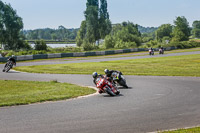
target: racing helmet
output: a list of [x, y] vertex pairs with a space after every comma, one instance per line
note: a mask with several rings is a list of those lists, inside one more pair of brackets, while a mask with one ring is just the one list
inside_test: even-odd
[[105, 74], [108, 74], [110, 72], [108, 71], [110, 70], [106, 69], [104, 70]]
[[93, 72], [92, 76], [94, 77], [92, 78], [96, 78], [98, 74], [96, 73], [98, 72]]

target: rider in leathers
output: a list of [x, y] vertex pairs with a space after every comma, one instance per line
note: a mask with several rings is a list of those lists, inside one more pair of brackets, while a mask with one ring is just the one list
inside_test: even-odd
[[[97, 79], [100, 78], [104, 78], [104, 76], [100, 74], [96, 73], [98, 72], [93, 72], [93, 74], [92, 75], [94, 79], [93, 78], [93, 82], [96, 86], [97, 82]], [[98, 91], [100, 94], [104, 92], [100, 90]]]
[[111, 78], [112, 73], [115, 72], [120, 73], [118, 74], [123, 75], [122, 72], [115, 70], [111, 70], [105, 69], [104, 71], [106, 75], [106, 77], [110, 77]]
[[[14, 57], [14, 55], [12, 55], [8, 60], [8, 61], [12, 61], [15, 66], [16, 66], [16, 61]], [[6, 67], [8, 63], [6, 63], [4, 69]]]

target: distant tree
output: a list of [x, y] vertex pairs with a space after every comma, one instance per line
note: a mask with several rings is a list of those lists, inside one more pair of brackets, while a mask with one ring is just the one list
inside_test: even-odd
[[[85, 19], [81, 24], [81, 26], [77, 35], [76, 40], [77, 46], [82, 46], [82, 44], [83, 44], [89, 48], [95, 48], [96, 41], [99, 41], [99, 39], [104, 39], [106, 35], [108, 35], [112, 29], [111, 22], [109, 19], [109, 15], [107, 9], [107, 0], [100, 0], [100, 8], [99, 5], [99, 0], [87, 0], [86, 7], [86, 11], [84, 12], [85, 18]], [[90, 43], [88, 44], [93, 45], [93, 47], [89, 47], [91, 46], [84, 44], [86, 43]]]
[[163, 37], [169, 37], [170, 39], [172, 32], [172, 28], [171, 24], [165, 24], [161, 25], [155, 32], [156, 34], [156, 39], [157, 41], [161, 41]]
[[138, 26], [130, 22], [124, 22], [121, 24], [114, 25], [112, 30], [110, 34], [106, 36], [104, 44], [106, 48], [112, 48], [110, 47], [121, 48], [128, 48], [132, 47], [132, 48], [140, 46], [142, 41], [141, 38], [141, 34], [138, 30]]
[[77, 34], [76, 40], [76, 44], [79, 48], [83, 43], [83, 41], [85, 37], [86, 33], [86, 21], [82, 21], [81, 26]]
[[58, 40], [62, 41], [71, 40], [75, 40], [77, 33], [78, 29], [67, 29], [63, 26], [59, 26], [58, 29], [52, 29], [48, 28], [40, 29], [30, 30], [26, 30], [23, 32], [28, 40], [36, 40], [40, 39], [47, 40]]
[[184, 16], [180, 17], [177, 17], [175, 21], [174, 20], [175, 27], [174, 27], [172, 35], [173, 35], [172, 41], [177, 42], [181, 41], [185, 41], [189, 40], [190, 33], [190, 29], [189, 24], [187, 20]]
[[20, 34], [20, 31], [23, 29], [23, 25], [22, 18], [18, 16], [16, 12], [11, 6], [11, 5], [4, 4], [1, 0], [0, 3], [0, 43], [3, 44], [5, 49], [10, 49], [14, 50], [18, 49], [23, 48], [24, 44], [24, 36]]
[[99, 22], [99, 26], [100, 38], [102, 39], [106, 38], [104, 37], [109, 34], [112, 28], [111, 25], [111, 21], [109, 19], [109, 14], [107, 10], [107, 0], [100, 0], [101, 4], [99, 14], [100, 14], [99, 17], [100, 15]]
[[193, 29], [192, 28], [192, 33], [195, 38], [200, 38], [200, 21], [196, 21], [198, 20], [194, 21], [192, 25]]
[[98, 6], [91, 5], [89, 6], [88, 6], [85, 12], [86, 24], [86, 39], [87, 39], [89, 43], [93, 43], [97, 40], [99, 39], [99, 32], [98, 27], [99, 29], [98, 20]]
[[138, 30], [142, 33], [151, 33], [155, 32], [158, 28], [159, 27], [145, 27], [138, 25]]

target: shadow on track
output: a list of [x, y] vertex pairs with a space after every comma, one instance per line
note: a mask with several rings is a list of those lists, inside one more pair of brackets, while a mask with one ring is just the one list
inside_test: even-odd
[[8, 74], [15, 73], [20, 73], [20, 72], [9, 70], [11, 71], [6, 72], [4, 72]]
[[101, 96], [106, 97], [110, 97], [111, 98], [124, 96], [125, 95], [121, 94], [115, 96], [111, 96], [107, 94]]
[[119, 85], [118, 89], [134, 89], [132, 87], [124, 88], [126, 87], [120, 86]]

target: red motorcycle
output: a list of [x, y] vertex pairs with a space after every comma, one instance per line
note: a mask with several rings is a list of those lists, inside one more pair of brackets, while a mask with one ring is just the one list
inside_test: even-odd
[[104, 93], [107, 93], [111, 96], [115, 96], [119, 94], [120, 92], [116, 85], [115, 85], [109, 81], [105, 78], [99, 77], [96, 81], [96, 87], [101, 91]]

